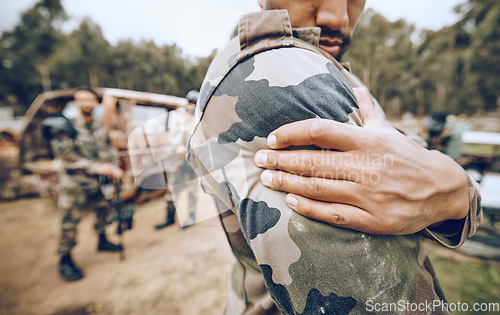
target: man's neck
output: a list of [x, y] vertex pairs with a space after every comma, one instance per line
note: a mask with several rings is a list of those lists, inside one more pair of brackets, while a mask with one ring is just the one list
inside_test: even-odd
[[94, 120], [92, 115], [87, 116], [82, 114], [82, 116], [81, 114], [83, 120], [85, 124], [92, 124]]

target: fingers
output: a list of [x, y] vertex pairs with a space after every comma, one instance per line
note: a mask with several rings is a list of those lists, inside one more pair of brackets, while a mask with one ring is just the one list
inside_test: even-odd
[[107, 163], [102, 163], [97, 170], [97, 173], [111, 178], [116, 179], [118, 180], [122, 178], [124, 173], [122, 169], [111, 164]]
[[113, 169], [113, 173], [112, 176], [114, 179], [121, 180], [124, 174], [124, 171], [120, 168], [116, 167]]
[[363, 232], [377, 234], [375, 222], [376, 221], [371, 214], [357, 207], [350, 205], [339, 203], [330, 203], [313, 200], [294, 194], [288, 194], [285, 199], [288, 206], [298, 213], [311, 219], [320, 221], [339, 227], [352, 229]]
[[346, 151], [356, 147], [356, 139], [360, 139], [362, 136], [360, 127], [338, 122], [333, 120], [315, 118], [296, 122], [285, 125], [272, 132], [268, 137], [267, 142], [270, 147], [274, 149], [278, 149], [293, 146], [300, 146], [315, 145], [322, 148], [329, 149], [333, 149], [341, 151]]
[[[287, 124], [270, 133], [267, 139], [267, 145], [273, 149], [279, 149], [291, 146], [302, 146], [313, 145], [327, 149], [332, 149], [340, 151], [347, 151], [354, 147], [356, 143], [363, 139], [364, 136], [362, 128], [328, 119], [315, 118]], [[381, 124], [385, 126], [389, 126], [386, 120], [377, 110], [367, 89], [358, 87], [353, 89], [355, 95], [360, 109], [363, 116], [363, 125], [370, 124]]]
[[305, 177], [278, 171], [265, 170], [261, 175], [261, 182], [266, 186], [274, 190], [283, 191], [290, 193], [297, 194], [310, 198], [323, 201], [330, 202], [350, 204], [359, 206], [363, 201], [358, 198], [361, 194], [358, 184], [349, 181], [335, 180], [313, 177]]
[[272, 150], [262, 150], [257, 152], [254, 157], [254, 161], [257, 166], [264, 168], [281, 170], [290, 173], [303, 176], [311, 176], [331, 179], [355, 181], [356, 183], [375, 175], [369, 173], [370, 168], [365, 165], [370, 162], [367, 158], [362, 159], [349, 153], [323, 150], [274, 151]]
[[363, 118], [363, 126], [366, 126], [367, 123], [381, 123], [385, 125], [388, 124], [386, 120], [377, 110], [373, 102], [372, 101], [371, 96], [367, 88], [357, 88], [353, 88], [354, 93], [358, 102], [359, 107], [361, 111]]

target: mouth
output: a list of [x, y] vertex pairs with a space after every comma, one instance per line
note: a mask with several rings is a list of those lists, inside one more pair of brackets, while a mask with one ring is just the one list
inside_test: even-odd
[[92, 114], [94, 108], [92, 107], [82, 107], [81, 110], [82, 113], [85, 114]]
[[337, 39], [334, 39], [326, 38], [324, 39], [320, 39], [319, 46], [322, 49], [334, 57], [338, 55], [342, 48], [344, 46], [342, 41]]
[[319, 44], [320, 48], [331, 55], [336, 58], [340, 58], [344, 52], [346, 48], [350, 43], [350, 36], [345, 34], [339, 30], [333, 30], [329, 28], [323, 27], [320, 35]]

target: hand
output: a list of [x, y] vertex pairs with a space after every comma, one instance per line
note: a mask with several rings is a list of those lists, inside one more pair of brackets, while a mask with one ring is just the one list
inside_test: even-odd
[[113, 179], [120, 180], [123, 176], [124, 173], [122, 169], [113, 165], [113, 164], [108, 163], [104, 163], [100, 165], [99, 166], [96, 171], [97, 174], [104, 175], [108, 177]]
[[[286, 201], [289, 206], [302, 215], [334, 225], [374, 234], [389, 234], [398, 235], [415, 233], [431, 225], [447, 220], [459, 220], [467, 215], [469, 206], [467, 176], [463, 169], [450, 158], [438, 152], [425, 149], [396, 130], [376, 111], [366, 90], [358, 88], [354, 90], [364, 117], [363, 127], [356, 126], [319, 118], [296, 122], [281, 127], [268, 136], [268, 144], [273, 150], [261, 150], [255, 155], [254, 160], [257, 166], [268, 169], [261, 174], [261, 182], [272, 189], [287, 192]], [[275, 150], [293, 146], [314, 145], [327, 150]]]

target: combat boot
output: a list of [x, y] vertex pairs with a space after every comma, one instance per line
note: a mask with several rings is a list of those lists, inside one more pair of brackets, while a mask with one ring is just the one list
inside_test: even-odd
[[176, 210], [173, 201], [168, 201], [167, 204], [167, 216], [165, 221], [157, 225], [156, 226], [155, 228], [159, 230], [160, 229], [162, 229], [174, 223], [175, 223], [175, 212]]
[[99, 236], [98, 251], [118, 252], [123, 250], [123, 248], [121, 245], [117, 245], [112, 243], [107, 240], [106, 235], [105, 233], [100, 233]]
[[69, 253], [62, 255], [60, 260], [59, 267], [59, 271], [61, 276], [63, 280], [68, 281], [75, 281], [80, 279], [83, 278], [83, 274], [81, 270], [76, 266], [72, 260], [70, 253]]

